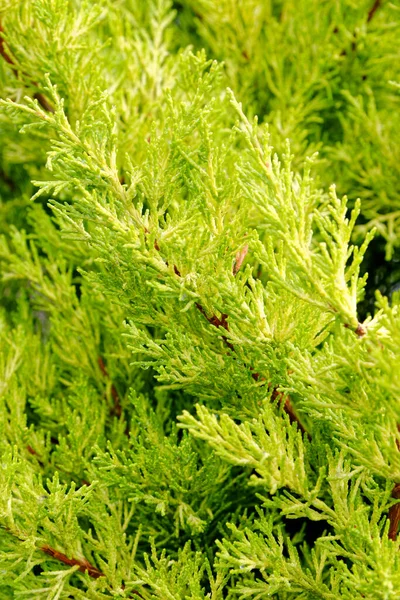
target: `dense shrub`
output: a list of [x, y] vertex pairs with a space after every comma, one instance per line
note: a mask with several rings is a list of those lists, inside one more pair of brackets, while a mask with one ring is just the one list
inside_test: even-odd
[[167, 0], [0, 0], [0, 138], [0, 288], [0, 598], [77, 599], [135, 598], [168, 600], [277, 599], [398, 599], [400, 591], [400, 563], [397, 531], [400, 518], [400, 296], [397, 292], [400, 218], [399, 8], [397, 3], [347, 0], [183, 0], [173, 5]]

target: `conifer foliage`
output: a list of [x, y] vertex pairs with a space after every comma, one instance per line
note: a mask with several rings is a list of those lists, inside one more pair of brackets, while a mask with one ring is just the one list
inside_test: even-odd
[[397, 600], [400, 592], [400, 293], [378, 294], [370, 315], [361, 310], [367, 283], [365, 263], [371, 264], [371, 239], [381, 239], [394, 269], [400, 246], [399, 50], [400, 14], [397, 2], [341, 0], [181, 0], [0, 0], [0, 236], [0, 600], [124, 599], [158, 600], [303, 600]]

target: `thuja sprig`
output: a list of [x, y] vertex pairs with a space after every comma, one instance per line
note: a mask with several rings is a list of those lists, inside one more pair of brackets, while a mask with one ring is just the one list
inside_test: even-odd
[[[4, 30], [0, 21], [0, 56], [12, 67], [15, 75], [19, 75], [17, 69], [15, 65], [15, 61], [11, 55], [8, 51], [5, 46], [4, 34]], [[55, 112], [52, 106], [46, 98], [41, 92], [35, 92], [34, 97], [39, 103], [43, 109], [49, 112]], [[37, 83], [33, 82], [32, 84], [34, 87], [38, 87]]]
[[[351, 237], [357, 217], [360, 212], [360, 201], [356, 203], [349, 220], [346, 218], [347, 198], [337, 199], [335, 187], [331, 187], [329, 200], [319, 203], [310, 178], [310, 163], [306, 168], [302, 180], [296, 179], [291, 169], [291, 157], [289, 145], [282, 166], [269, 145], [267, 134], [261, 142], [258, 137], [257, 120], [252, 125], [242, 111], [242, 107], [230, 92], [231, 101], [239, 116], [238, 133], [244, 140], [254, 161], [239, 170], [243, 177], [242, 190], [259, 209], [263, 218], [262, 227], [268, 234], [267, 245], [257, 244], [257, 253], [260, 263], [265, 266], [274, 282], [307, 302], [339, 316], [345, 325], [354, 329], [356, 333], [364, 335], [364, 328], [357, 318], [357, 300], [365, 284], [365, 278], [359, 278], [360, 263], [375, 232], [368, 233], [360, 249], [350, 244]], [[353, 256], [352, 262], [348, 266], [348, 261]]]

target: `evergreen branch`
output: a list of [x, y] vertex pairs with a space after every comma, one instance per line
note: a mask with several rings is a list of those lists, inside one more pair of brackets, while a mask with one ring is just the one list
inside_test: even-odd
[[[288, 395], [284, 395], [275, 388], [272, 395], [273, 400], [278, 399], [283, 406], [283, 409], [288, 416], [291, 424], [296, 423], [302, 433], [307, 435], [310, 440], [310, 435], [306, 430], [295, 411]], [[209, 323], [218, 329], [221, 327], [229, 332], [228, 316], [226, 313], [222, 313], [220, 317], [213, 315], [209, 316], [203, 306], [199, 302], [195, 302], [195, 306], [206, 319]], [[237, 253], [235, 263], [233, 267], [233, 272], [235, 276], [237, 274], [245, 258], [248, 251], [248, 246], [246, 245], [242, 250]], [[221, 336], [225, 344], [231, 351], [235, 351], [233, 344], [228, 340], [226, 336]], [[175, 264], [174, 266], [174, 271], [177, 276], [181, 278], [181, 273]], [[252, 373], [252, 377], [255, 381], [259, 380], [259, 373]], [[159, 253], [160, 247], [156, 239], [154, 243], [154, 247]], [[145, 229], [145, 234], [149, 233], [148, 229]]]
[[[15, 66], [15, 62], [13, 58], [9, 55], [6, 49], [3, 34], [4, 30], [0, 21], [0, 56], [11, 66], [16, 77], [18, 76], [18, 72]], [[55, 113], [54, 108], [45, 96], [40, 92], [35, 92], [34, 97], [39, 103], [44, 110], [50, 113]], [[36, 82], [32, 81], [32, 85], [35, 87], [39, 87]], [[25, 75], [30, 79], [29, 76]]]
[[[217, 328], [223, 327], [222, 328], [229, 332], [228, 315], [224, 313], [221, 314], [221, 318], [216, 315], [208, 316], [206, 311], [200, 303], [196, 302], [195, 305], [200, 312], [207, 320], [211, 324]], [[238, 255], [233, 270], [234, 274], [237, 273], [247, 253], [248, 247], [246, 246]], [[225, 344], [230, 350], [234, 351], [234, 347], [224, 335], [222, 338]], [[174, 263], [173, 267], [174, 273], [179, 277], [181, 277], [181, 273], [177, 266]], [[154, 242], [154, 248], [160, 253], [160, 247], [156, 239]], [[144, 230], [146, 234], [150, 233], [148, 229], [145, 226]], [[168, 261], [166, 261], [166, 265], [168, 266]], [[238, 265], [236, 270], [235, 271], [236, 265]]]
[[[27, 445], [26, 448], [30, 455], [37, 457], [36, 458], [38, 463], [43, 470], [45, 466], [45, 465], [43, 461], [37, 452], [31, 445]], [[90, 482], [85, 479], [80, 479], [80, 483], [85, 486], [91, 486]], [[67, 474], [70, 475], [67, 471], [60, 466], [58, 464], [57, 469], [57, 470]], [[51, 442], [55, 444], [54, 438], [51, 438]]]
[[[272, 399], [278, 398], [283, 405], [284, 410], [288, 416], [291, 424], [296, 423], [303, 434], [307, 433], [307, 437], [311, 437], [302, 424], [294, 409], [290, 399], [287, 395], [285, 396], [275, 388], [272, 395]], [[195, 306], [207, 320], [211, 324], [217, 328], [223, 327], [229, 333], [228, 314], [222, 313], [220, 318], [215, 315], [208, 316], [204, 308], [201, 304], [196, 302]], [[243, 250], [238, 253], [236, 257], [236, 261], [233, 269], [234, 275], [238, 272], [248, 250], [248, 246], [246, 245]], [[225, 344], [231, 351], [235, 350], [233, 344], [224, 335], [222, 338]], [[252, 378], [257, 381], [259, 380], [259, 373], [252, 373]], [[179, 277], [181, 276], [180, 272], [174, 264], [174, 271]], [[159, 249], [158, 243], [156, 248], [158, 251]]]
[[[272, 397], [274, 399], [278, 398], [283, 405], [284, 412], [289, 416], [290, 423], [296, 423], [302, 433], [306, 433], [310, 438], [310, 434], [306, 430], [301, 422], [294, 409], [290, 399], [287, 395], [285, 396], [276, 389], [274, 389]], [[204, 308], [201, 304], [196, 302], [195, 306], [207, 320], [212, 325], [217, 328], [223, 327], [229, 333], [228, 314], [222, 313], [220, 318], [216, 315], [208, 316]], [[221, 336], [225, 344], [231, 351], [235, 351], [233, 344], [228, 340], [226, 336]], [[244, 258], [247, 253], [248, 247], [246, 246], [239, 254], [240, 264], [243, 262]], [[252, 378], [257, 381], [259, 380], [259, 373], [252, 373]], [[174, 270], [177, 275], [180, 276], [179, 270], [174, 265]], [[241, 265], [238, 266], [236, 273], [237, 273]]]
[[[333, 314], [359, 334], [364, 330], [357, 317], [357, 298], [366, 281], [359, 277], [361, 260], [373, 235], [372, 231], [366, 238], [361, 247], [356, 249], [351, 243], [351, 236], [361, 207], [359, 199], [347, 218], [347, 198], [338, 199], [334, 184], [330, 188], [330, 201], [328, 205], [317, 204], [311, 176], [311, 158], [307, 161], [302, 179], [293, 173], [289, 141], [281, 164], [277, 155], [273, 156], [268, 133], [261, 137], [256, 119], [250, 122], [232, 91], [228, 89], [231, 105], [236, 111], [239, 119], [236, 131], [245, 143], [254, 163], [238, 168], [240, 185], [244, 194], [260, 211], [264, 220], [264, 228], [269, 234], [265, 243], [260, 241], [256, 244], [258, 260], [268, 266], [271, 279], [278, 285], [306, 302]], [[322, 239], [316, 242], [316, 226]]]
[[[375, 1], [368, 13], [367, 18], [367, 23], [370, 23], [378, 9], [379, 9], [382, 3], [382, 0], [375, 0]], [[356, 32], [353, 32], [352, 38], [351, 48], [352, 52], [356, 52], [357, 48], [357, 44], [356, 39], [357, 39]], [[340, 56], [344, 56], [348, 55], [346, 50], [342, 50], [340, 54]], [[338, 33], [338, 28], [336, 27], [334, 31], [334, 33]], [[364, 74], [363, 78], [365, 81], [366, 77]]]
[[[43, 544], [36, 549], [41, 552], [42, 552], [57, 561], [69, 567], [77, 567], [77, 571], [88, 574], [93, 579], [105, 578], [107, 576], [101, 570], [93, 565], [85, 558], [78, 558], [70, 557], [47, 544]], [[21, 541], [24, 541], [25, 537], [21, 532], [13, 531], [10, 527], [2, 525], [1, 527], [10, 534]], [[143, 599], [143, 596], [138, 592], [132, 589], [129, 598], [136, 596]], [[125, 584], [121, 584], [122, 589], [125, 589]]]
[[[71, 558], [47, 544], [42, 545], [37, 547], [38, 550], [67, 565], [72, 567], [77, 565], [79, 572], [87, 572], [89, 576], [96, 579], [101, 577], [105, 577], [104, 573], [99, 569], [91, 564], [86, 558]], [[14, 530], [7, 526], [2, 525], [1, 527], [20, 541], [25, 541], [26, 537], [22, 532]]]
[[179, 416], [179, 427], [187, 429], [194, 437], [204, 440], [215, 450], [216, 454], [231, 464], [252, 467], [256, 472], [251, 479], [255, 485], [265, 486], [273, 495], [280, 487], [287, 487], [299, 494], [303, 495], [307, 486], [306, 451], [301, 432], [297, 429], [287, 426], [286, 420], [274, 415], [269, 406], [260, 411], [258, 418], [248, 422], [242, 422], [238, 425], [233, 419], [224, 414], [215, 414], [202, 405], [196, 405], [197, 419], [186, 410]]
[[[282, 394], [275, 389], [272, 397], [273, 399], [278, 398], [283, 404], [283, 409], [289, 417], [290, 423], [296, 423], [302, 433], [307, 433], [308, 437], [311, 435], [307, 432], [296, 413], [289, 397]], [[195, 305], [198, 310], [206, 319], [209, 323], [218, 329], [221, 327], [229, 333], [228, 315], [225, 313], [221, 313], [221, 316], [213, 315], [209, 316], [204, 308], [200, 303], [196, 302]], [[248, 251], [248, 246], [246, 245], [242, 250], [237, 253], [233, 271], [234, 275], [236, 275]], [[234, 345], [228, 340], [226, 336], [221, 336], [225, 344], [231, 351], [235, 351]], [[175, 274], [179, 277], [181, 277], [180, 270], [174, 265], [173, 267]], [[259, 377], [259, 373], [252, 373], [252, 378], [258, 382]], [[160, 253], [160, 246], [156, 240], [154, 243], [154, 248]], [[148, 234], [149, 232], [147, 228], [145, 228], [145, 233]]]

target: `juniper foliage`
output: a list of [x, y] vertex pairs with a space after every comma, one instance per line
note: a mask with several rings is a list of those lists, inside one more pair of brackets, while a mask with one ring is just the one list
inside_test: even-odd
[[141, 0], [2, 0], [0, 55], [1, 214], [0, 265], [2, 295], [0, 317], [0, 598], [83, 599], [129, 598], [182, 600], [263, 599], [396, 599], [400, 591], [399, 527], [400, 515], [400, 294], [377, 295], [375, 309], [365, 316], [359, 308], [365, 297], [369, 245], [374, 235], [385, 241], [387, 258], [396, 257], [400, 221], [398, 213], [398, 65], [396, 61], [399, 14], [396, 3], [336, 1], [322, 2], [197, 1]]

